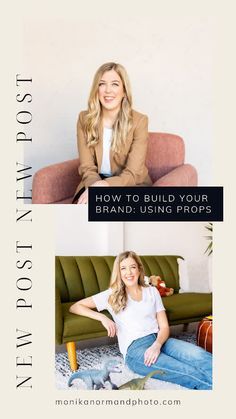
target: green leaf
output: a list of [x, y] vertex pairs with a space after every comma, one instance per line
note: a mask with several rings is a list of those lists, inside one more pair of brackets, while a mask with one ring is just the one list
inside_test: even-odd
[[208, 253], [209, 256], [213, 251], [213, 244], [214, 243], [210, 242], [207, 248], [204, 253]]
[[204, 226], [208, 231], [212, 233], [211, 235], [204, 236], [206, 239], [210, 241], [210, 242], [207, 247], [207, 248], [204, 253], [210, 255], [212, 254], [213, 250], [213, 224], [214, 223], [210, 222], [205, 226]]

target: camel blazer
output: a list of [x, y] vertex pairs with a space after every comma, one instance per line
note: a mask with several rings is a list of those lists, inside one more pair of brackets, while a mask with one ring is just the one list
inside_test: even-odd
[[[128, 133], [127, 140], [121, 153], [117, 154], [110, 150], [110, 161], [112, 176], [107, 178], [106, 181], [110, 186], [125, 186], [150, 185], [151, 181], [145, 164], [147, 148], [148, 134], [148, 117], [132, 109], [133, 121], [132, 127]], [[80, 163], [79, 170], [82, 180], [75, 191], [75, 195], [79, 192], [82, 187], [88, 188], [93, 183], [102, 179], [99, 175], [102, 163], [103, 147], [103, 128], [101, 123], [99, 129], [99, 143], [94, 147], [88, 147], [87, 145], [83, 127], [84, 121], [84, 117], [87, 111], [82, 111], [79, 115], [77, 126], [77, 139]]]

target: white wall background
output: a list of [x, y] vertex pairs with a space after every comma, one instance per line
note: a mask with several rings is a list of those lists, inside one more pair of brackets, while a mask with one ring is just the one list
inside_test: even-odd
[[213, 124], [212, 120], [213, 58], [214, 22], [206, 17], [159, 15], [156, 10], [154, 14], [143, 4], [146, 13], [132, 14], [125, 13], [111, 14], [109, 19], [103, 12], [102, 4], [93, 18], [78, 8], [76, 14], [71, 13], [65, 17], [26, 20], [23, 24], [17, 40], [19, 47], [19, 55], [18, 72], [24, 75], [33, 77], [33, 84], [31, 90], [34, 99], [31, 106], [33, 113], [33, 127], [26, 127], [33, 135], [33, 144], [25, 146], [25, 161], [33, 166], [33, 172], [46, 165], [77, 157], [76, 136], [76, 124], [78, 113], [86, 108], [88, 95], [94, 73], [102, 63], [112, 60], [122, 63], [126, 68], [130, 76], [134, 101], [134, 108], [149, 116], [149, 130], [154, 131], [176, 133], [184, 138], [186, 147], [186, 162], [195, 165], [199, 174], [199, 185], [212, 185], [212, 158]]
[[86, 206], [81, 206], [78, 210], [78, 206], [71, 206], [69, 212], [67, 206], [56, 206], [55, 233], [55, 255], [116, 255], [124, 250], [133, 250], [140, 254], [152, 254], [156, 255], [173, 254], [183, 256], [187, 263], [189, 278], [192, 290], [205, 292], [209, 291], [210, 284], [209, 257], [204, 254], [207, 245], [205, 223], [184, 223], [180, 222], [168, 223], [153, 222], [133, 223], [114, 223], [90, 222], [86, 221], [87, 217], [87, 210]]
[[126, 248], [133, 250], [139, 254], [174, 255], [183, 256], [187, 263], [188, 275], [192, 291], [198, 291], [207, 292], [211, 287], [211, 266], [212, 260], [204, 253], [209, 243], [204, 236], [209, 235], [205, 227], [206, 223], [193, 222], [166, 222], [162, 223], [158, 222], [154, 223], [150, 222], [135, 223], [125, 223], [125, 238], [124, 240]]
[[57, 205], [55, 208], [55, 249], [56, 255], [116, 255], [122, 251], [124, 244], [123, 223], [87, 222], [88, 212], [87, 205], [76, 206], [76, 205], [69, 206], [65, 205]]

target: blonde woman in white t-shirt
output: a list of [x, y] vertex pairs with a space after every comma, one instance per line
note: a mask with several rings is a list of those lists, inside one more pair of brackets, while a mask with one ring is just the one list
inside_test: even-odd
[[[91, 318], [101, 322], [110, 337], [117, 335], [120, 350], [128, 367], [136, 373], [143, 376], [156, 369], [162, 370], [164, 374], [153, 375], [154, 378], [178, 384], [191, 389], [208, 390], [212, 389], [212, 355], [201, 348], [190, 343], [169, 337], [169, 326], [162, 300], [156, 288], [145, 284], [144, 279], [144, 268], [138, 255], [130, 251], [119, 254], [114, 263], [109, 289], [79, 301], [70, 307], [70, 312]], [[112, 321], [104, 314], [100, 312], [107, 309], [112, 316]]]
[[121, 64], [110, 62], [100, 66], [95, 75], [88, 101], [88, 109], [80, 113], [77, 126], [77, 139], [80, 163], [79, 168], [79, 172], [81, 180], [74, 193], [73, 203], [84, 204], [88, 203], [88, 186], [124, 186], [151, 185], [151, 181], [145, 164], [147, 148], [148, 132], [148, 120], [147, 116], [132, 109], [132, 97], [129, 79], [126, 70]]

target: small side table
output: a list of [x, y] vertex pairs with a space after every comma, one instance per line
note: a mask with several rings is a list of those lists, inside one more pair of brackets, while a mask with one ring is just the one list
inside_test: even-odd
[[207, 351], [212, 353], [212, 328], [213, 316], [208, 316], [204, 318], [203, 318], [199, 323], [197, 331], [197, 345], [201, 347]]

